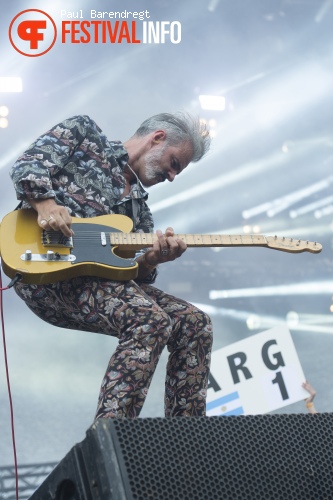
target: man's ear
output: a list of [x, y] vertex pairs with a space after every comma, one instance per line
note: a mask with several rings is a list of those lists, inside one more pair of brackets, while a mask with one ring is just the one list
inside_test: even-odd
[[153, 138], [152, 136], [153, 141], [151, 141], [155, 144], [156, 144], [165, 140], [166, 138], [166, 134], [164, 130], [158, 130], [153, 133]]

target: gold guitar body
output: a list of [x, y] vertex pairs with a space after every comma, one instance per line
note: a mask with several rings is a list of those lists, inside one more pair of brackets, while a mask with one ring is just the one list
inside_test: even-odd
[[[130, 218], [120, 215], [108, 215], [91, 218], [72, 218], [72, 226], [74, 233], [72, 248], [61, 244], [43, 243], [43, 237], [44, 231], [37, 225], [37, 213], [33, 210], [24, 209], [14, 211], [5, 216], [1, 223], [0, 244], [3, 271], [9, 277], [13, 279], [18, 272], [23, 276], [21, 282], [29, 284], [45, 284], [60, 281], [78, 276], [96, 276], [112, 280], [126, 281], [136, 278], [138, 271], [138, 265], [133, 259], [135, 251], [124, 250], [117, 252], [117, 247], [112, 247], [109, 238], [109, 233], [118, 232], [127, 233], [131, 232], [133, 225]], [[101, 244], [101, 234], [105, 234], [106, 244]], [[53, 260], [48, 260], [48, 251], [53, 253]], [[65, 261], [71, 256], [75, 256], [75, 261]], [[26, 259], [28, 255], [32, 255], [31, 261]]]

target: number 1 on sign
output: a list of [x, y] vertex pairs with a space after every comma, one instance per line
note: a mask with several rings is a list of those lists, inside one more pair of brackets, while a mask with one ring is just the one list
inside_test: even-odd
[[289, 399], [288, 391], [287, 390], [284, 382], [283, 377], [281, 372], [277, 372], [275, 377], [272, 381], [272, 384], [278, 384], [281, 394], [282, 398], [284, 401], [288, 399]]

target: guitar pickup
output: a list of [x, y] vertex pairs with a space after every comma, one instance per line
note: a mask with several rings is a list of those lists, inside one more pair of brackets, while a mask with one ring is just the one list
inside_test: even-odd
[[102, 246], [106, 246], [107, 245], [106, 234], [105, 232], [101, 232], [101, 242]]
[[42, 242], [43, 246], [48, 247], [52, 246], [53, 247], [58, 247], [73, 248], [73, 239], [74, 238], [65, 236], [64, 234], [59, 231], [49, 231], [43, 230], [42, 233]]

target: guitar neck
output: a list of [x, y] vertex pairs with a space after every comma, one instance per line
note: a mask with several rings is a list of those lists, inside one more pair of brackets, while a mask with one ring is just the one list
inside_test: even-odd
[[[267, 236], [258, 234], [238, 235], [197, 234], [175, 234], [174, 237], [183, 241], [190, 247], [265, 247], [281, 251], [293, 253], [298, 253], [306, 251], [313, 253], [319, 253], [322, 249], [322, 245], [316, 242], [304, 241], [292, 238]], [[132, 233], [110, 232], [110, 242], [112, 246], [117, 246], [121, 249], [134, 251], [153, 246], [157, 239], [157, 235], [152, 233]]]
[[[244, 246], [268, 246], [267, 238], [263, 235], [226, 235], [204, 234], [175, 234], [174, 238], [184, 241], [188, 247], [221, 247]], [[137, 250], [148, 247], [151, 247], [157, 240], [156, 234], [144, 233], [110, 233], [110, 244], [120, 247], [125, 247], [129, 250]]]

